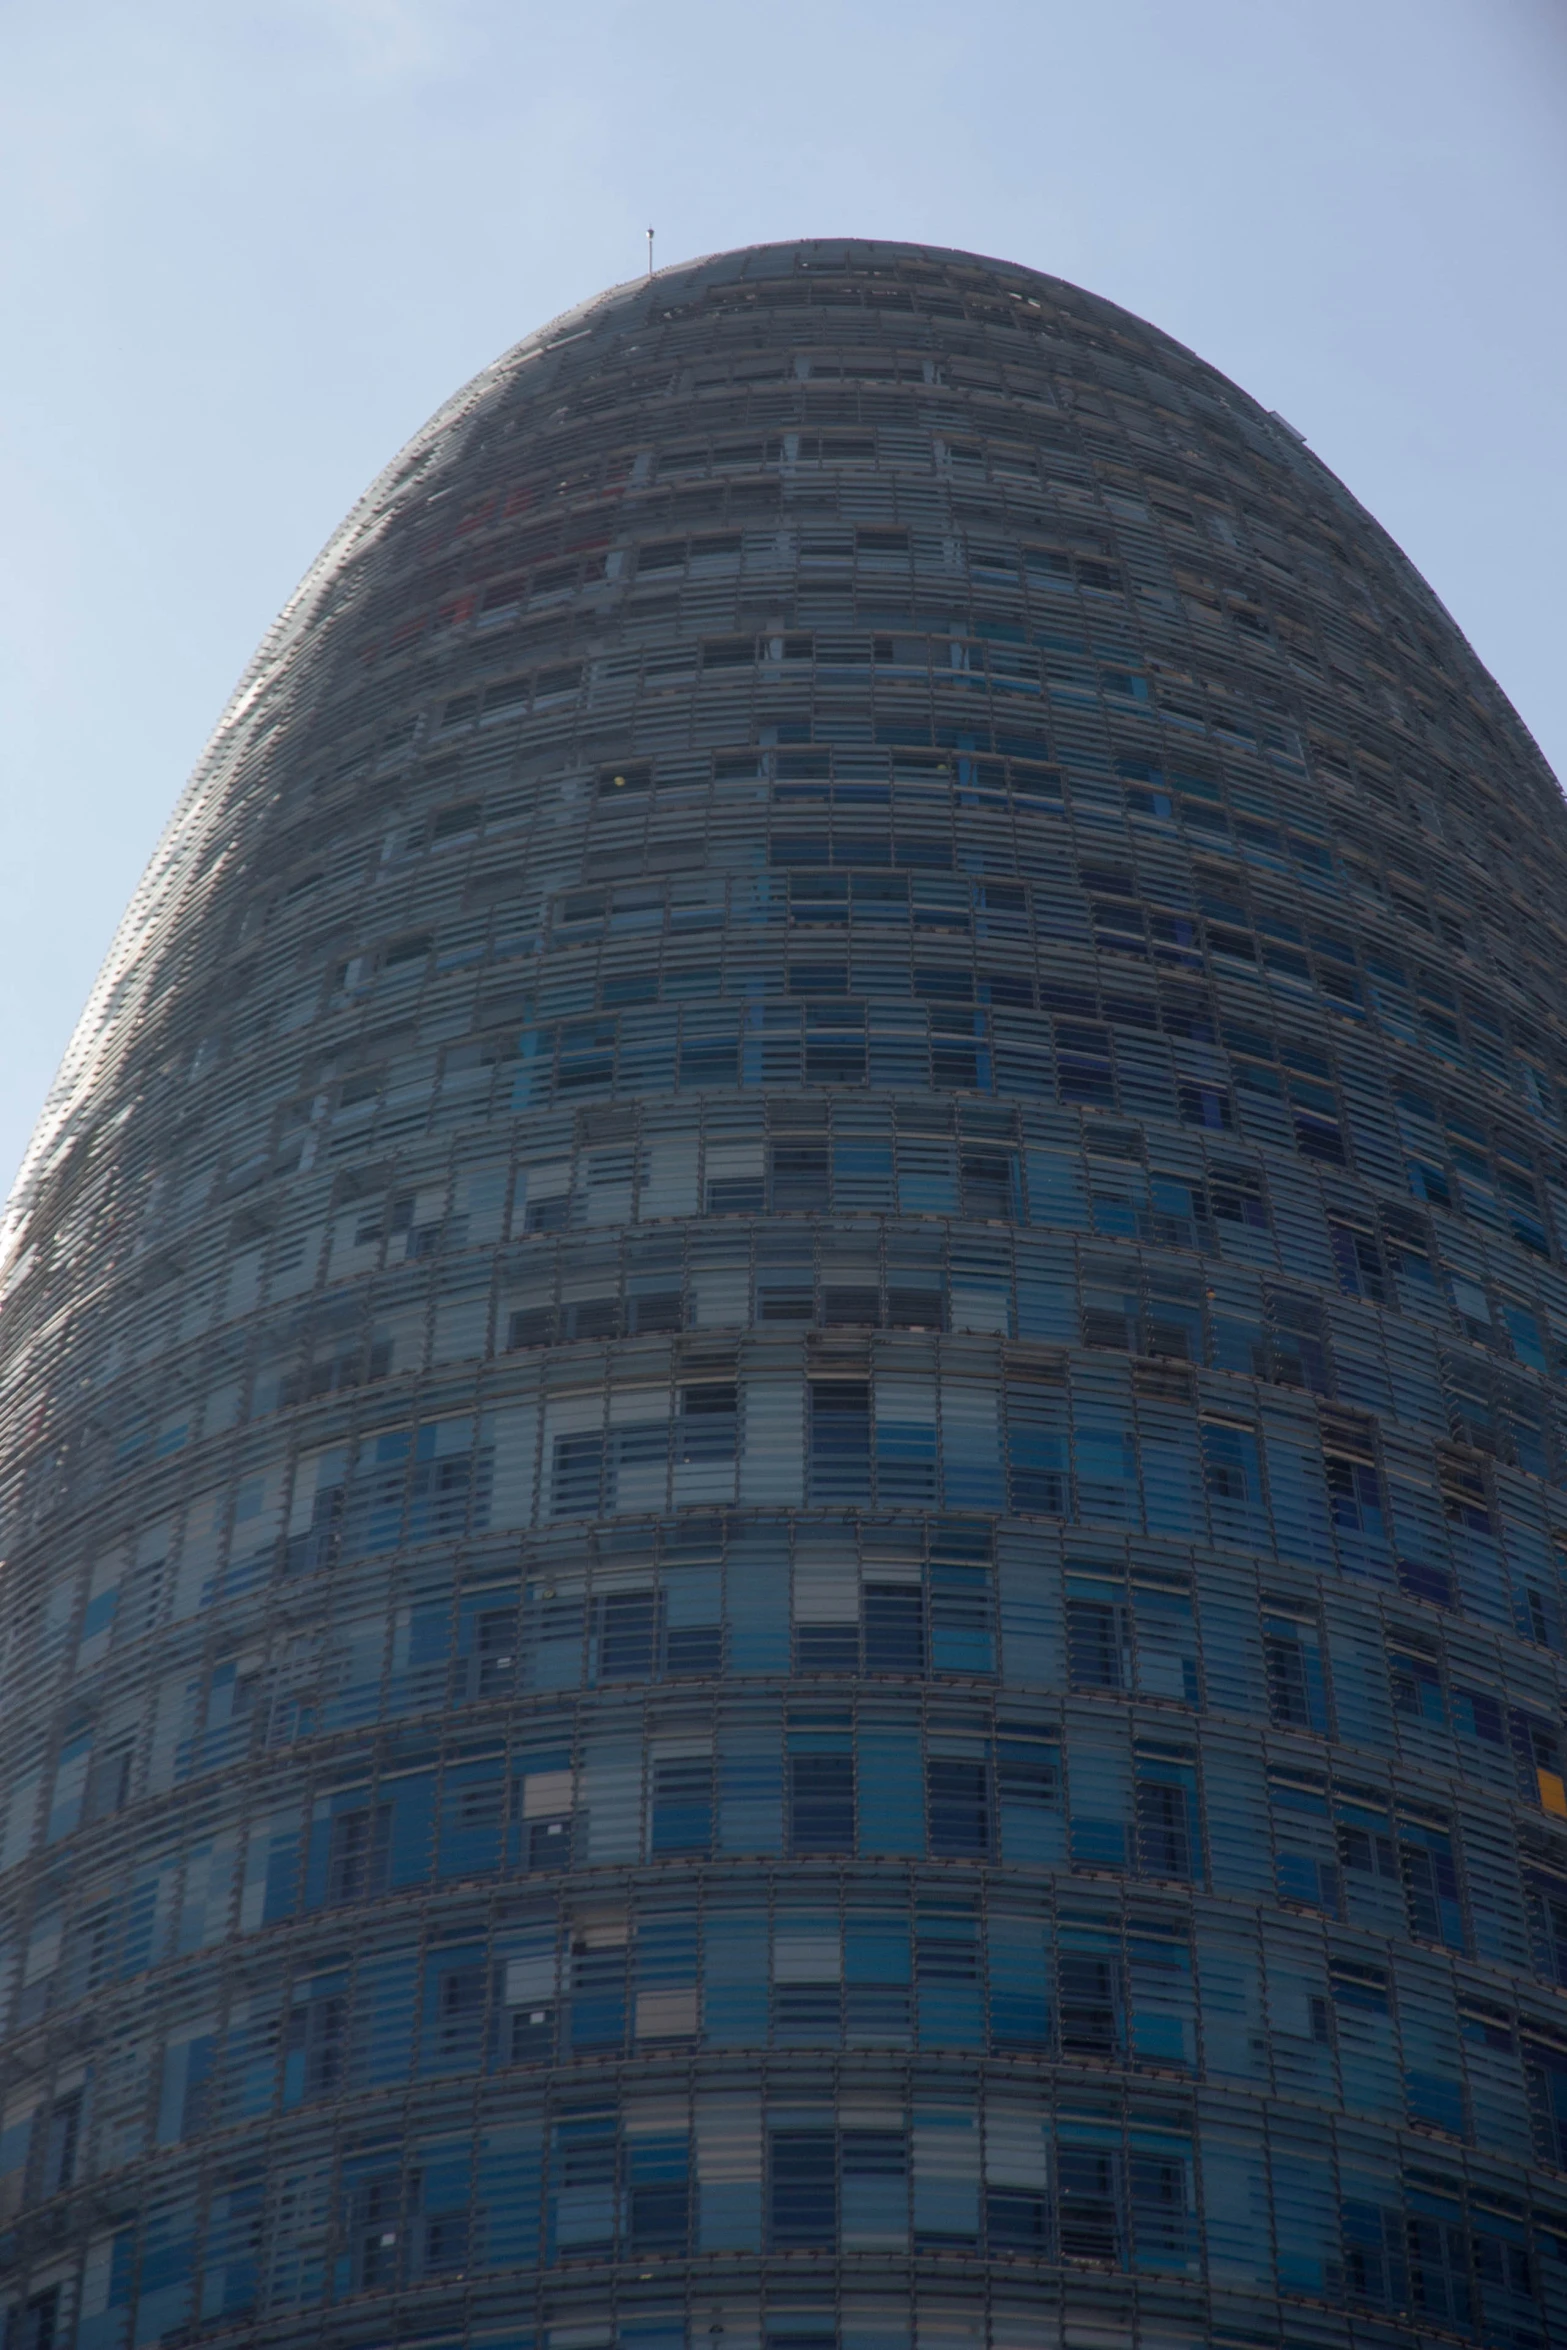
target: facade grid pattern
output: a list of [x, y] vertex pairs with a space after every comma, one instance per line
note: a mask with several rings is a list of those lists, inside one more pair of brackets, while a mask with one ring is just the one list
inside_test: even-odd
[[128, 914], [11, 1201], [0, 1344], [0, 2339], [9, 2350], [238, 2344], [512, 2350], [980, 2350], [1567, 2343], [1567, 813], [1533, 744], [1429, 590], [1293, 431], [1167, 337], [1090, 295], [1017, 267], [909, 245], [807, 243], [721, 256], [606, 295], [510, 352], [438, 415], [356, 509], [257, 655]]

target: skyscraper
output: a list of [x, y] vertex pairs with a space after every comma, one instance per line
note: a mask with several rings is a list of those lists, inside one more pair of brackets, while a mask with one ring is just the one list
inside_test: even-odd
[[50, 1101], [12, 1206], [0, 1373], [6, 1527], [0, 1583], [0, 2286], [7, 2350], [224, 2342], [520, 2350], [932, 2350], [1567, 2342], [1567, 1813], [1562, 1760], [1567, 1191], [1566, 814], [1531, 741], [1428, 588], [1293, 430], [1156, 329], [1027, 269], [909, 245], [804, 243], [721, 256], [606, 295], [514, 349], [442, 411], [357, 507], [256, 656], [136, 897]]

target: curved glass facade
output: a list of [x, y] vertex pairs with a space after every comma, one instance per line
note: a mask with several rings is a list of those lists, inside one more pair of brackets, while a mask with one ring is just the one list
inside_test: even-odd
[[8, 2350], [231, 2342], [451, 2350], [996, 2350], [1567, 2341], [1567, 1807], [1563, 1771], [1567, 815], [1534, 747], [1429, 590], [1295, 434], [1178, 345], [1100, 300], [1018, 268], [913, 246], [808, 244], [731, 254], [616, 291], [515, 349], [447, 408], [357, 508], [259, 653], [128, 915], [12, 1202], [0, 1389], [7, 1526], [0, 1596], [0, 2270]]

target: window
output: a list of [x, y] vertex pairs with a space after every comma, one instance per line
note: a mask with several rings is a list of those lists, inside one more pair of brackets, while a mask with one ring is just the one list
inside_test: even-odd
[[518, 1656], [518, 1616], [515, 1608], [485, 1610], [478, 1618], [475, 1643], [477, 1655], [476, 1695], [482, 1700], [508, 1695], [515, 1688]]
[[[1468, 2331], [1474, 2320], [1474, 2298], [1471, 2278], [1468, 2233], [1461, 2222], [1461, 2207], [1456, 2193], [1439, 2199], [1427, 2189], [1415, 2188], [1407, 2193], [1411, 2209], [1405, 2223], [1411, 2299], [1428, 2322]], [[1452, 2217], [1437, 2216], [1444, 2203]]]
[[1332, 1393], [1322, 1310], [1318, 1302], [1273, 1288], [1267, 1293], [1271, 1348], [1271, 1377], [1275, 1383], [1325, 1394]]
[[990, 1152], [964, 1151], [961, 1161], [963, 1215], [971, 1218], [1010, 1221], [1015, 1217], [1018, 1191], [1016, 1161], [1011, 1153], [999, 1151]]
[[1508, 1726], [1520, 1793], [1547, 1813], [1567, 1819], [1567, 1790], [1564, 1786], [1560, 1736], [1552, 1723], [1519, 1709], [1511, 1709]]
[[1129, 1640], [1125, 1609], [1103, 1601], [1069, 1596], [1066, 1605], [1069, 1678], [1073, 1690], [1117, 1691], [1131, 1680]]
[[489, 1987], [489, 1968], [481, 1962], [441, 1964], [432, 2052], [440, 2069], [464, 2069], [477, 2065], [482, 2048]]
[[1126, 2162], [1134, 2260], [1138, 2269], [1184, 2271], [1188, 2261], [1189, 2235], [1186, 2163], [1132, 2150]]
[[357, 2283], [365, 2290], [388, 2287], [398, 2281], [401, 2269], [401, 2178], [394, 2170], [360, 2180], [346, 2196], [346, 2231], [351, 2247]]
[[[40, 2179], [41, 2192], [49, 2197], [70, 2186], [75, 2179], [80, 2140], [84, 2092], [77, 2090], [57, 2099], [48, 2107], [44, 2127]], [[182, 2127], [182, 2136], [191, 2134], [189, 2129]]]
[[1331, 1829], [1326, 1776], [1275, 1766], [1268, 1770], [1268, 1791], [1275, 1849], [1275, 1882], [1280, 1899], [1317, 1909], [1334, 1918], [1343, 1915], [1343, 1895], [1337, 1847]]
[[1340, 2010], [1385, 2019], [1391, 2016], [1387, 1974], [1382, 1968], [1344, 1956], [1333, 1956], [1329, 1964], [1329, 1987], [1334, 2004]]
[[1468, 1533], [1490, 1535], [1493, 1529], [1486, 1484], [1482, 1466], [1478, 1459], [1447, 1448], [1438, 1448], [1437, 1463], [1443, 1514], [1449, 1524]]
[[1221, 1131], [1229, 1131], [1234, 1121], [1229, 1089], [1217, 1085], [1186, 1082], [1178, 1086], [1178, 1103], [1181, 1120], [1190, 1125]]
[[637, 2177], [639, 2167], [673, 2169], [688, 2160], [684, 2143], [664, 2145], [655, 2140], [632, 2150], [633, 2175], [630, 2190], [630, 2249], [635, 2258], [686, 2253], [690, 2224], [690, 2188], [687, 2178]]
[[1537, 2029], [1527, 2033], [1522, 2042], [1535, 2158], [1554, 2170], [1567, 2170], [1567, 2044]]
[[1405, 1634], [1398, 1646], [1389, 1645], [1388, 1656], [1390, 1689], [1395, 1712], [1411, 1722], [1422, 1722], [1438, 1730], [1447, 1728], [1447, 1711], [1439, 1658]]
[[1466, 1947], [1463, 1913], [1455, 1851], [1450, 1826], [1444, 1815], [1400, 1807], [1396, 1824], [1399, 1867], [1405, 1891], [1409, 1930], [1415, 1936], [1460, 1950]]
[[1026, 2187], [992, 2184], [986, 2190], [986, 2224], [988, 2245], [992, 2252], [1042, 2259], [1049, 2254], [1049, 2208], [1044, 2192], [1030, 2192]]
[[930, 1571], [930, 1640], [932, 1669], [940, 1673], [988, 1675], [995, 1671], [991, 1574], [989, 1565], [965, 1564], [939, 1556], [932, 1559]]
[[1122, 1964], [1118, 1955], [1062, 1947], [1057, 1960], [1059, 2035], [1063, 2057], [1115, 2060], [1122, 2049]]
[[927, 1763], [928, 1843], [933, 1857], [984, 1859], [990, 1850], [990, 1769], [985, 1761], [932, 1754]]
[[869, 1500], [870, 1448], [870, 1398], [867, 1384], [853, 1381], [813, 1381], [810, 1386], [810, 1498], [814, 1502]]
[[684, 1386], [680, 1391], [680, 1413], [676, 1441], [676, 1460], [683, 1463], [730, 1461], [734, 1458], [737, 1444], [738, 1410], [737, 1387], [730, 1382], [701, 1382]]
[[1362, 1800], [1357, 1794], [1339, 1793], [1335, 1803], [1336, 1838], [1340, 1862], [1360, 1889], [1370, 1890], [1379, 1882], [1398, 1882], [1400, 1872], [1386, 1808], [1371, 1797]]
[[818, 1212], [826, 1209], [829, 1203], [828, 1154], [826, 1144], [775, 1144], [771, 1151], [771, 1203], [775, 1213]]
[[1368, 1222], [1363, 1224], [1341, 1217], [1329, 1221], [1329, 1235], [1340, 1288], [1346, 1293], [1379, 1304], [1390, 1302], [1389, 1284], [1374, 1229]]
[[854, 1841], [854, 1770], [852, 1754], [847, 1751], [793, 1753], [790, 1758], [790, 1850], [795, 1855], [853, 1851]]
[[674, 1854], [708, 1855], [713, 1837], [713, 1761], [709, 1754], [654, 1761], [651, 1852], [654, 1859]]
[[1265, 1230], [1269, 1226], [1260, 1170], [1237, 1163], [1212, 1159], [1209, 1163], [1209, 1189], [1214, 1217], [1220, 1221], [1238, 1224], [1253, 1229]]
[[1063, 1103], [1076, 1103], [1114, 1108], [1116, 1099], [1107, 1032], [1059, 1022], [1056, 1028], [1056, 1058], [1059, 1095]]
[[1433, 1252], [1426, 1221], [1415, 1211], [1393, 1205], [1384, 1205], [1379, 1212], [1384, 1257], [1401, 1294], [1407, 1290], [1434, 1300], [1440, 1291], [1433, 1263]]
[[771, 2134], [771, 2238], [774, 2249], [830, 2249], [837, 2243], [838, 2197], [835, 2134], [829, 2130], [778, 2130]]
[[1138, 1870], [1145, 1876], [1190, 1880], [1197, 1872], [1195, 1767], [1186, 1750], [1139, 1742], [1134, 1751], [1136, 1845]]
[[[573, 2051], [621, 2048], [626, 2030], [628, 1955], [624, 1924], [607, 1922], [601, 1927], [593, 1926], [572, 1950], [570, 2038]], [[613, 2163], [613, 2140], [607, 2149]]]
[[1278, 1726], [1309, 1731], [1321, 1736], [1329, 1735], [1327, 1696], [1320, 1629], [1313, 1619], [1278, 1612], [1264, 1615], [1264, 1650], [1271, 1718]]
[[1520, 1841], [1532, 1960], [1536, 1975], [1546, 1982], [1567, 1987], [1567, 1856], [1557, 1850], [1553, 1842], [1526, 1837]]
[[326, 1897], [329, 1904], [336, 1905], [374, 1898], [386, 1889], [393, 1807], [388, 1804], [337, 1815], [331, 1822]]
[[1068, 1514], [1067, 1421], [1064, 1373], [1029, 1379], [1014, 1372], [1007, 1385], [1007, 1457], [1011, 1507], [1021, 1513], [1062, 1517]]
[[926, 1653], [924, 1595], [919, 1583], [866, 1583], [863, 1594], [865, 1671], [914, 1676], [924, 1674]]
[[61, 2287], [54, 2285], [28, 2299], [13, 2311], [7, 2327], [5, 2350], [42, 2350], [54, 2350], [59, 2338], [58, 2318]]
[[1261, 1473], [1255, 1430], [1240, 1422], [1208, 1417], [1202, 1421], [1200, 1430], [1204, 1481], [1215, 1538], [1254, 1547], [1260, 1538], [1260, 1517], [1262, 1502]]
[[129, 1742], [111, 1748], [100, 1756], [95, 1754], [89, 1765], [81, 1812], [83, 1825], [112, 1816], [124, 1806], [129, 1794], [133, 1749]]
[[1115, 2265], [1119, 2254], [1117, 2175], [1119, 2156], [1113, 2151], [1061, 2145], [1057, 2153], [1058, 2220], [1061, 2257], [1103, 2265]]
[[342, 1989], [333, 1989], [330, 1982], [297, 1988], [289, 2016], [285, 2066], [284, 2103], [333, 2096], [343, 2087], [347, 2056], [348, 1997]]
[[1351, 1539], [1353, 1557], [1355, 1541], [1381, 1542], [1385, 1531], [1382, 1498], [1370, 1424], [1340, 1413], [1322, 1415], [1324, 1470], [1333, 1525], [1338, 1535]]
[[1028, 1723], [999, 1721], [996, 1757], [997, 1797], [1008, 1839], [1015, 1822], [1037, 1825], [1041, 1815], [1059, 1810], [1061, 1798], [1059, 1748], [1054, 1738]]

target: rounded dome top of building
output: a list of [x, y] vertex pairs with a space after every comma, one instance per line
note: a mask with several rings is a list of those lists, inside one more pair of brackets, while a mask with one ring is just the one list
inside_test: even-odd
[[[189, 918], [206, 900], [185, 888], [191, 865], [211, 874], [210, 830], [229, 822], [240, 767], [255, 775], [254, 747], [277, 727], [276, 696], [292, 688], [297, 664], [320, 651], [327, 617], [341, 622], [367, 569], [463, 483], [493, 433], [569, 434], [592, 403], [591, 377], [603, 358], [647, 355], [710, 327], [802, 306], [827, 341], [841, 343], [854, 325], [886, 343], [900, 316], [915, 316], [953, 346], [967, 325], [984, 344], [1014, 335], [1079, 356], [1100, 377], [1099, 398], [1147, 400], [1201, 442], [1212, 433], [1272, 476], [1330, 564], [1341, 561], [1333, 526], [1349, 531], [1370, 598], [1381, 589], [1409, 608], [1412, 647], [1452, 676], [1507, 748], [1510, 791], [1567, 851], [1560, 789], [1533, 742], [1426, 582], [1295, 430], [1169, 335], [1104, 298], [1027, 266], [955, 249], [884, 240], [817, 238], [774, 241], [674, 264], [608, 289], [533, 331], [457, 391], [384, 469], [318, 556], [245, 673], [185, 789], [132, 902], [61, 1066], [0, 1226], [0, 1269], [28, 1247], [29, 1209], [48, 1173], [79, 1137], [87, 1099], [138, 1024], [143, 991], [176, 906]], [[1152, 368], [1176, 407], [1162, 408]], [[1005, 399], [1001, 381], [974, 392]]]

